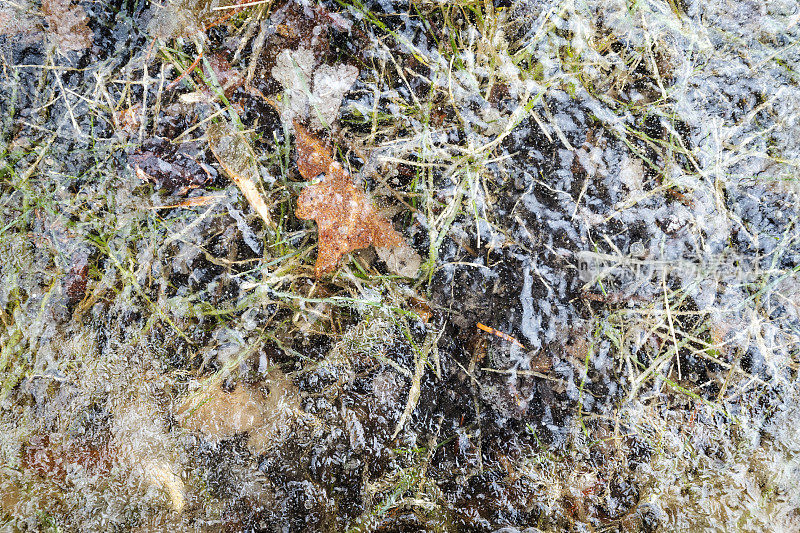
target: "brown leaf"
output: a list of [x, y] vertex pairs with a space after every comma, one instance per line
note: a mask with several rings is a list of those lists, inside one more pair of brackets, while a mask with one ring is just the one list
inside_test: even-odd
[[60, 443], [51, 442], [47, 434], [40, 436], [34, 436], [27, 446], [23, 447], [22, 465], [43, 477], [49, 478], [59, 483], [64, 483], [68, 481], [69, 467], [79, 466], [94, 474], [108, 475], [118, 453], [106, 442], [94, 443], [88, 440], [70, 439]]
[[38, 21], [36, 17], [30, 15], [26, 12], [29, 7], [26, 2], [20, 2], [13, 5], [0, 6], [0, 36], [14, 37], [16, 45], [23, 44], [30, 44], [35, 42], [41, 38], [41, 33], [37, 27]]
[[182, 427], [202, 433], [208, 441], [215, 442], [245, 432], [249, 434], [248, 447], [255, 453], [259, 454], [278, 446], [290, 436], [294, 424], [302, 413], [299, 392], [288, 377], [279, 370], [273, 369], [262, 383], [258, 385], [238, 384], [232, 392], [223, 391], [218, 382], [212, 379], [187, 397], [178, 411], [177, 418]]
[[118, 126], [118, 129], [130, 136], [134, 134], [139, 130], [141, 124], [142, 104], [137, 104], [130, 107], [119, 110], [115, 112]]
[[134, 167], [137, 177], [144, 181], [153, 182], [159, 189], [163, 189], [172, 193], [185, 193], [192, 189], [205, 186], [213, 183], [215, 176], [214, 170], [204, 163], [204, 154], [196, 143], [184, 143], [180, 145], [174, 145], [166, 139], [158, 137], [153, 137], [144, 141], [138, 151], [130, 155], [128, 159]]
[[334, 162], [333, 158], [328, 152], [324, 145], [304, 128], [299, 123], [295, 122], [296, 146], [298, 154], [298, 158], [297, 162], [300, 173], [306, 181], [311, 181], [321, 174], [325, 173]]
[[398, 275], [411, 278], [416, 276], [422, 263], [422, 258], [408, 243], [403, 242], [398, 246], [389, 248], [379, 247], [375, 248], [377, 254], [380, 259], [385, 262], [389, 271]]
[[89, 28], [87, 24], [88, 18], [83, 8], [79, 5], [73, 5], [70, 0], [42, 0], [42, 10], [48, 23], [48, 31], [53, 37], [62, 53], [89, 48], [92, 43], [93, 32]]
[[244, 75], [238, 70], [233, 68], [225, 56], [220, 53], [207, 55], [208, 63], [213, 71], [220, 86], [223, 90], [226, 97], [230, 97], [236, 89], [242, 86], [244, 82]]
[[71, 261], [72, 265], [69, 271], [67, 272], [62, 281], [62, 287], [63, 293], [67, 300], [68, 305], [73, 305], [83, 299], [85, 295], [88, 280], [89, 268], [89, 259], [88, 255], [84, 250], [73, 253]]
[[306, 187], [298, 198], [296, 213], [298, 218], [316, 220], [318, 227], [318, 255], [315, 267], [315, 277], [320, 277], [335, 270], [341, 258], [345, 253], [372, 245], [386, 247], [399, 245], [404, 241], [387, 220], [380, 216], [363, 191], [355, 186], [351, 178], [319, 141], [295, 121], [296, 141], [298, 156], [298, 167], [302, 176], [308, 181], [322, 175], [321, 180]]
[[242, 133], [236, 130], [232, 125], [225, 123], [224, 125], [216, 124], [211, 125], [207, 132], [210, 149], [228, 175], [240, 189], [249, 203], [269, 227], [274, 227], [274, 223], [271, 218], [268, 207], [256, 184], [260, 180], [260, 176], [256, 161], [255, 155], [249, 143]]

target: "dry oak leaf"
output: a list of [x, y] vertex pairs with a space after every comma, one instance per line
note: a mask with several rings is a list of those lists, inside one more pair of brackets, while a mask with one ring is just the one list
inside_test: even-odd
[[294, 122], [298, 155], [298, 167], [303, 178], [309, 181], [321, 176], [319, 181], [306, 187], [297, 200], [296, 217], [303, 219], [314, 219], [318, 227], [318, 253], [315, 269], [315, 277], [321, 277], [335, 270], [342, 256], [348, 252], [373, 245], [380, 247], [398, 246], [404, 241], [387, 220], [381, 217], [364, 192], [354, 184], [351, 177], [334, 159], [321, 143], [299, 124]]

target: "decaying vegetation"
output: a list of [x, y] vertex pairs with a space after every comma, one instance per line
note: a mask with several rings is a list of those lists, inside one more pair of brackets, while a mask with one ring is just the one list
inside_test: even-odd
[[[367, 531], [630, 531], [798, 529], [800, 434], [797, 429], [800, 340], [800, 240], [798, 203], [800, 14], [792, 1], [659, 0], [397, 1], [263, 1], [169, 0], [163, 3], [14, 0], [0, 7], [0, 319], [0, 522], [10, 530], [86, 530]], [[582, 279], [578, 259], [585, 251], [637, 261], [653, 269]]]

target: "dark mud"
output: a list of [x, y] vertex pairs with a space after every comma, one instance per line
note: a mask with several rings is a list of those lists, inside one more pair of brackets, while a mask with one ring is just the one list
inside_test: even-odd
[[[797, 525], [797, 432], [798, 260], [796, 146], [782, 128], [796, 129], [796, 53], [787, 45], [796, 31], [774, 29], [793, 14], [780, 2], [748, 7], [769, 29], [753, 40], [733, 23], [753, 13], [726, 13], [718, 2], [640, 6], [633, 16], [621, 5], [530, 2], [442, 6], [402, 2], [332, 3], [274, 2], [232, 12], [213, 2], [184, 0], [157, 6], [141, 2], [57, 2], [75, 25], [58, 27], [43, 16], [57, 8], [26, 2], [0, 10], [2, 251], [0, 391], [0, 524], [16, 530], [429, 531], [646, 531], [790, 528]], [[372, 248], [351, 254], [333, 277], [315, 279], [316, 226], [293, 215], [302, 182], [289, 117], [306, 122], [371, 196], [424, 264], [414, 276], [402, 277]], [[254, 155], [257, 188], [269, 207], [269, 221], [255, 212], [205, 134], [215, 122], [245, 131]], [[646, 268], [587, 279], [580, 267], [585, 251], [643, 263]], [[729, 62], [733, 42], [753, 57]], [[335, 84], [356, 69], [359, 74], [344, 89]]]

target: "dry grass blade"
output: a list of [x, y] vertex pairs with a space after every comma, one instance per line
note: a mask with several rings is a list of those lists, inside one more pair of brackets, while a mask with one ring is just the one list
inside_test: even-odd
[[392, 439], [396, 438], [410, 417], [415, 408], [418, 403], [421, 391], [421, 380], [424, 374], [425, 365], [427, 361], [429, 349], [425, 349], [421, 354], [417, 354], [415, 364], [414, 374], [412, 378], [412, 383], [410, 388], [406, 405], [393, 434]]
[[[154, 210], [180, 208], [200, 207], [208, 205], [224, 197], [224, 194], [210, 194], [212, 195], [207, 195], [189, 198], [183, 201], [174, 204], [153, 206], [147, 209]], [[137, 166], [137, 171], [139, 170]]]
[[255, 155], [249, 143], [242, 133], [226, 122], [224, 125], [218, 124], [211, 125], [208, 130], [209, 147], [216, 158], [227, 174], [241, 190], [248, 202], [270, 228], [276, 226], [270, 216], [268, 207], [256, 184], [259, 177], [259, 172], [255, 162]]

